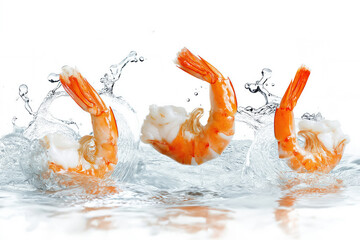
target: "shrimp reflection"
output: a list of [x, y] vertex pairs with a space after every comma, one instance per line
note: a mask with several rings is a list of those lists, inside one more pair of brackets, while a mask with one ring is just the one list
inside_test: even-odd
[[[105, 212], [109, 212], [114, 209], [116, 209], [113, 207], [86, 207], [82, 212], [89, 215], [86, 222], [86, 229], [93, 229], [108, 230], [115, 229], [116, 227], [112, 221], [113, 220], [111, 220], [113, 216], [111, 214], [107, 214], [103, 215], [99, 214], [97, 215], [96, 213], [101, 211]], [[95, 216], [90, 216], [93, 215]]]
[[[330, 184], [324, 184], [317, 185], [313, 178], [308, 179], [304, 178], [302, 179], [296, 178], [293, 180], [289, 180], [288, 183], [283, 185], [282, 189], [285, 193], [278, 201], [279, 207], [275, 209], [275, 219], [279, 224], [279, 225], [285, 233], [290, 235], [297, 236], [299, 235], [299, 230], [297, 224], [297, 220], [295, 208], [295, 204], [303, 199], [310, 197], [320, 197], [324, 196], [328, 194], [334, 194], [339, 192], [342, 187], [342, 181], [337, 179]], [[321, 177], [320, 175], [315, 178]], [[303, 186], [305, 183], [305, 187]]]
[[226, 221], [233, 219], [230, 215], [231, 211], [223, 209], [219, 209], [206, 206], [183, 206], [179, 207], [173, 207], [168, 209], [165, 216], [159, 217], [155, 225], [164, 226], [167, 228], [183, 230], [188, 233], [193, 234], [198, 233], [202, 231], [207, 231], [210, 235], [210, 237], [217, 238], [222, 235], [226, 228]]

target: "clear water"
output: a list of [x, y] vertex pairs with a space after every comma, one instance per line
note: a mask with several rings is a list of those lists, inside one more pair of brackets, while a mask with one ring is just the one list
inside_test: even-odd
[[[114, 110], [120, 134], [119, 147], [119, 163], [115, 171], [106, 180], [98, 180], [90, 177], [65, 174], [55, 174], [47, 169], [47, 155], [39, 140], [45, 135], [55, 131], [77, 138], [89, 131], [88, 115], [74, 116], [73, 111], [71, 117], [53, 110], [59, 104], [71, 104], [71, 99], [57, 86], [50, 92], [36, 112], [30, 107], [27, 95], [28, 89], [23, 85], [18, 89], [28, 111], [35, 119], [25, 128], [17, 127], [14, 119], [14, 131], [0, 139], [0, 239], [23, 237], [34, 239], [70, 239], [126, 238], [165, 239], [170, 237], [176, 239], [243, 238], [314, 239], [321, 237], [337, 238], [356, 231], [360, 194], [360, 157], [345, 155], [339, 165], [329, 174], [298, 174], [291, 171], [285, 163], [278, 158], [271, 120], [279, 99], [266, 91], [265, 85], [272, 71], [264, 68], [262, 79], [253, 84], [247, 84], [246, 88], [255, 93], [259, 91], [266, 99], [266, 103], [262, 108], [239, 107], [237, 125], [255, 131], [255, 137], [251, 139], [236, 138], [218, 159], [199, 166], [183, 166], [157, 152], [150, 147], [139, 143], [139, 128], [134, 110], [123, 98], [113, 95], [112, 90], [125, 65], [138, 59], [135, 53], [131, 54], [119, 64], [111, 66], [111, 71], [102, 78], [104, 85], [101, 95]], [[49, 81], [58, 83], [57, 74], [50, 74]], [[115, 193], [108, 193], [109, 186], [119, 190]], [[307, 114], [306, 118], [317, 118], [318, 115]], [[100, 194], [92, 194], [90, 189], [97, 189]]]

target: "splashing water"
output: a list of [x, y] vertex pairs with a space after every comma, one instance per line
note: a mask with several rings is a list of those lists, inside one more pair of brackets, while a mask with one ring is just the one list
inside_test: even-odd
[[301, 119], [316, 121], [319, 121], [324, 119], [321, 113], [320, 112], [316, 114], [314, 113], [312, 114], [308, 113], [304, 113], [301, 117]]
[[119, 63], [117, 64], [111, 65], [110, 68], [109, 73], [105, 73], [103, 77], [100, 80], [104, 85], [103, 89], [99, 92], [102, 93], [108, 93], [112, 94], [115, 83], [119, 80], [123, 69], [129, 62], [139, 62], [137, 61], [143, 62], [145, 58], [141, 57], [137, 58], [137, 54], [135, 51], [131, 51], [128, 56]]
[[[19, 94], [25, 104], [25, 109], [34, 117], [27, 128], [17, 131], [16, 138], [10, 135], [6, 138], [14, 140], [14, 146], [8, 140], [4, 152], [12, 151], [13, 159], [22, 159], [19, 163], [28, 181], [39, 189], [46, 190], [60, 190], [67, 186], [61, 183], [67, 182], [69, 177], [65, 175], [54, 174], [48, 167], [48, 158], [47, 153], [43, 146], [42, 139], [47, 135], [53, 133], [57, 133], [77, 141], [83, 135], [88, 134], [92, 131], [91, 122], [88, 114], [82, 112], [65, 91], [59, 91], [61, 84], [59, 78], [59, 74], [51, 73], [48, 77], [48, 81], [57, 84], [55, 88], [50, 91], [40, 105], [35, 113], [29, 105], [28, 88], [24, 83], [19, 88]], [[118, 143], [118, 163], [111, 176], [112, 179], [121, 182], [131, 177], [136, 169], [137, 162], [135, 158], [136, 151], [139, 143], [139, 128], [135, 110], [120, 96], [113, 95], [113, 87], [120, 77], [123, 69], [129, 62], [138, 62], [137, 52], [131, 52], [128, 56], [118, 64], [110, 66], [110, 73], [105, 74], [101, 81], [104, 85], [103, 89], [98, 92], [107, 105], [112, 107], [116, 119], [119, 134]], [[21, 143], [26, 146], [15, 151], [15, 146]], [[144, 61], [144, 57], [140, 57], [139, 61]], [[15, 127], [15, 118], [13, 122]]]
[[[243, 176], [259, 180], [254, 182], [256, 183], [261, 180], [270, 182], [271, 184], [275, 184], [279, 182], [279, 179], [284, 179], [299, 178], [299, 175], [289, 168], [285, 160], [278, 157], [278, 143], [274, 136], [274, 115], [276, 110], [279, 105], [281, 98], [274, 95], [267, 90], [266, 86], [268, 86], [267, 82], [271, 76], [272, 71], [266, 68], [262, 70], [262, 78], [254, 83], [246, 83], [245, 88], [249, 90], [252, 93], [261, 93], [265, 100], [265, 104], [257, 109], [250, 106], [246, 107], [239, 107], [238, 110], [237, 121], [245, 123], [253, 129], [256, 134], [247, 154], [242, 171]], [[295, 132], [298, 132], [298, 124], [300, 120], [320, 121], [324, 119], [324, 118], [320, 112], [311, 114], [306, 112], [301, 117], [301, 119], [295, 119]], [[304, 140], [302, 137], [298, 137], [299, 146], [304, 146]]]
[[[267, 81], [271, 78], [272, 70], [268, 69], [269, 68], [264, 68], [262, 71], [262, 78], [254, 83], [247, 83], [245, 84], [245, 88], [249, 90], [250, 92], [255, 93], [259, 92], [260, 93], [264, 96], [266, 103], [265, 105], [271, 103], [278, 103], [280, 98], [270, 93], [265, 87], [266, 86], [268, 86]], [[272, 86], [275, 86], [273, 83]]]
[[[120, 187], [121, 192], [111, 195], [92, 195], [77, 184], [69, 186], [69, 182], [73, 176], [65, 174], [61, 175], [48, 171], [46, 150], [41, 143], [41, 138], [52, 131], [76, 139], [92, 130], [88, 114], [82, 112], [65, 91], [60, 91], [59, 75], [50, 73], [48, 80], [58, 85], [48, 94], [36, 112], [25, 106], [34, 119], [27, 128], [18, 130], [0, 139], [0, 201], [4, 207], [0, 208], [0, 225], [5, 227], [1, 230], [15, 235], [19, 232], [37, 232], [50, 231], [54, 235], [85, 233], [91, 238], [103, 235], [105, 229], [107, 236], [120, 236], [144, 237], [168, 234], [171, 238], [176, 234], [181, 237], [197, 239], [226, 238], [233, 239], [234, 233], [238, 233], [238, 225], [242, 226], [241, 235], [249, 229], [249, 236], [253, 236], [260, 232], [267, 234], [271, 226], [279, 238], [285, 238], [302, 228], [302, 234], [311, 233], [326, 224], [335, 223], [340, 224], [346, 217], [326, 221], [339, 205], [342, 211], [358, 203], [360, 180], [360, 160], [355, 157], [345, 156], [338, 166], [328, 175], [299, 174], [291, 171], [284, 161], [280, 160], [277, 155], [277, 143], [273, 136], [273, 127], [272, 120], [274, 112], [279, 103], [279, 98], [271, 94], [267, 89], [268, 80], [271, 76], [271, 70], [263, 69], [261, 80], [244, 85], [250, 92], [259, 93], [265, 98], [265, 105], [259, 108], [238, 107], [237, 122], [245, 123], [256, 132], [254, 140], [233, 140], [219, 158], [198, 166], [183, 166], [157, 152], [148, 146], [138, 147], [139, 143], [135, 112], [123, 98], [113, 94], [114, 83], [119, 80], [122, 70], [127, 63], [136, 61], [136, 54], [131, 54], [120, 63], [111, 66], [110, 71], [101, 80], [104, 86], [100, 93], [106, 104], [112, 106], [119, 129], [119, 163], [110, 178], [100, 183], [93, 178], [84, 177], [77, 181], [87, 180], [89, 189], [99, 185]], [[320, 120], [321, 114], [304, 114], [302, 118], [310, 120]], [[28, 90], [22, 87], [21, 94], [25, 104], [29, 103]], [[25, 227], [18, 223], [21, 215], [26, 215]], [[7, 221], [17, 227], [17, 232], [8, 227]], [[320, 216], [324, 216], [324, 221], [315, 220]], [[137, 61], [145, 60], [141, 56]], [[65, 103], [67, 108], [61, 108]]]
[[29, 103], [30, 101], [28, 95], [27, 97], [28, 91], [28, 86], [24, 84], [23, 84], [19, 86], [19, 96], [21, 97], [25, 104], [25, 108], [28, 112], [31, 115], [35, 116], [37, 114], [35, 113], [34, 113]]
[[263, 96], [265, 100], [265, 104], [258, 108], [254, 108], [250, 106], [244, 107], [238, 106], [238, 113], [236, 117], [237, 121], [246, 123], [255, 130], [257, 130], [264, 126], [270, 122], [271, 122], [271, 117], [275, 112], [276, 109], [279, 105], [281, 99], [268, 91], [266, 87], [267, 86], [267, 82], [271, 77], [272, 72], [269, 68], [264, 68], [261, 73], [262, 73], [262, 78], [254, 83], [245, 83], [245, 89], [247, 89], [252, 93], [259, 93]]

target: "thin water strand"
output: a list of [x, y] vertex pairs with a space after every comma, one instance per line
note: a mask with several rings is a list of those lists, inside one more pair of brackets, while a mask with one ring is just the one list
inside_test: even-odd
[[35, 116], [36, 116], [36, 114], [32, 109], [29, 102], [30, 102], [30, 100], [28, 96], [28, 86], [25, 84], [21, 84], [19, 87], [19, 95], [24, 102], [25, 106], [25, 108], [30, 115]]
[[115, 83], [119, 80], [122, 73], [123, 68], [130, 62], [138, 62], [138, 61], [142, 62], [145, 60], [144, 57], [137, 57], [137, 52], [133, 51], [131, 51], [127, 57], [123, 59], [120, 63], [116, 64], [110, 66], [109, 72], [104, 74], [104, 78], [103, 76], [100, 80], [100, 82], [104, 84], [104, 86], [100, 93], [108, 92], [109, 93], [113, 93], [113, 90]]

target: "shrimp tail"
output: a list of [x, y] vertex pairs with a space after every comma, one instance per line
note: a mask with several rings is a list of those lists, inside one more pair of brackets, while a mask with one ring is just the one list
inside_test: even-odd
[[105, 104], [96, 91], [80, 73], [77, 69], [69, 66], [62, 66], [62, 72], [60, 75], [60, 80], [65, 90], [73, 99], [84, 111], [88, 112], [93, 115], [97, 116], [101, 114], [107, 110], [107, 108]]
[[306, 84], [310, 74], [310, 70], [308, 69], [304, 66], [303, 66], [298, 69], [298, 70], [294, 78], [288, 87], [282, 99], [280, 104], [280, 108], [292, 111], [296, 105], [297, 101], [299, 98]]
[[[310, 70], [308, 70], [305, 66], [301, 66], [297, 71], [295, 78], [291, 82], [288, 87], [280, 103], [280, 105], [277, 109], [275, 113], [274, 124], [274, 131], [276, 139], [281, 142], [291, 136], [296, 136], [295, 132], [293, 110], [306, 84], [310, 74]], [[293, 144], [287, 144], [290, 150], [293, 148]], [[285, 145], [282, 147], [285, 148]]]
[[219, 79], [224, 79], [224, 78], [220, 72], [214, 67], [209, 63], [207, 61], [200, 57], [198, 57], [191, 53], [187, 48], [183, 48], [178, 54], [175, 62], [179, 68], [193, 76], [205, 81], [211, 84], [213, 84]]

